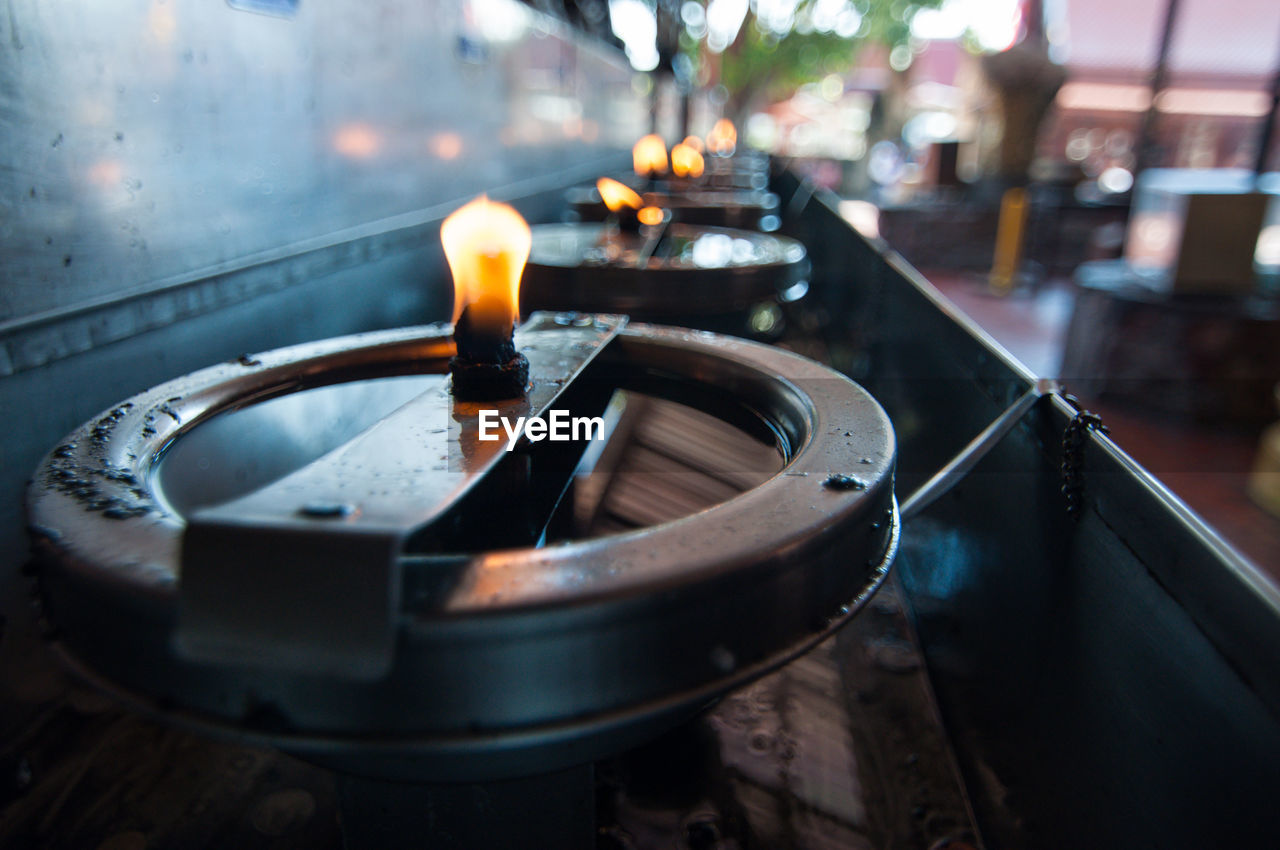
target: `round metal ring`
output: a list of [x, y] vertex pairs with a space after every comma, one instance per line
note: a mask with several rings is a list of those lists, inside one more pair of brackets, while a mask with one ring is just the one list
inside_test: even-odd
[[[838, 628], [882, 581], [896, 549], [898, 522], [893, 494], [894, 436], [886, 414], [862, 388], [827, 368], [782, 350], [706, 333], [633, 324], [597, 358], [598, 376], [670, 382], [692, 392], [734, 399], [771, 423], [792, 447], [789, 464], [764, 484], [700, 513], [650, 528], [543, 548], [488, 552], [450, 561], [446, 593], [426, 603], [409, 593], [400, 613], [395, 664], [388, 677], [370, 682], [194, 662], [176, 651], [172, 641], [181, 586], [180, 547], [183, 523], [157, 490], [157, 463], [169, 445], [221, 412], [294, 390], [373, 376], [442, 371], [454, 350], [444, 325], [387, 331], [301, 345], [221, 364], [154, 388], [110, 409], [73, 432], [38, 468], [27, 499], [40, 594], [59, 649], [77, 669], [139, 706], [201, 728], [255, 738], [360, 772], [440, 779], [473, 779], [538, 772], [624, 748], [726, 690], [785, 662]], [[405, 584], [438, 581], [430, 558], [406, 561]]]
[[[675, 181], [665, 183], [656, 191], [646, 192], [640, 187], [646, 202], [671, 210], [677, 222], [749, 230], [771, 230], [777, 228], [776, 220], [772, 227], [765, 227], [767, 217], [779, 216], [780, 200], [776, 194], [765, 190], [768, 174], [735, 174], [729, 171], [708, 175], [705, 184], [697, 185]], [[575, 215], [587, 222], [603, 220], [611, 214], [593, 185], [568, 189], [566, 200]]]
[[[604, 226], [589, 224], [538, 225], [533, 228], [533, 247], [521, 286], [521, 302], [526, 312], [537, 309], [619, 313], [656, 322], [741, 313], [761, 303], [774, 303], [780, 293], [807, 277], [810, 266], [804, 245], [786, 236], [676, 222], [668, 226], [666, 236], [680, 245], [677, 258], [652, 258], [637, 268], [635, 257], [645, 240], [635, 233], [616, 233], [611, 241], [622, 251], [618, 257], [603, 256], [599, 245]], [[712, 250], [700, 257], [700, 241]]]

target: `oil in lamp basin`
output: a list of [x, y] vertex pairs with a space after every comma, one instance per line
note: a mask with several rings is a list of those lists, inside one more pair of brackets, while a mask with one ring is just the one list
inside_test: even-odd
[[[188, 725], [262, 740], [353, 774], [415, 780], [492, 780], [583, 764], [638, 743], [727, 690], [786, 662], [842, 625], [881, 582], [897, 550], [893, 429], [875, 400], [847, 378], [792, 353], [710, 333], [635, 324], [613, 314], [535, 313], [516, 330], [518, 287], [534, 238], [514, 209], [480, 198], [447, 217], [440, 230], [455, 287], [455, 323], [346, 337], [287, 348], [214, 366], [135, 396], [86, 423], [45, 458], [28, 493], [38, 592], [61, 654], [79, 672], [134, 704]], [[596, 519], [646, 439], [650, 475], [667, 482], [650, 496]], [[688, 428], [662, 462], [646, 408]], [[557, 417], [588, 426], [556, 436]]]
[[780, 235], [672, 222], [663, 229], [641, 227], [638, 232], [620, 230], [607, 224], [546, 224], [533, 227], [533, 245], [520, 292], [525, 309], [578, 309], [622, 313], [660, 321], [695, 315], [726, 314], [741, 311], [776, 297], [807, 278], [810, 265], [802, 243]]

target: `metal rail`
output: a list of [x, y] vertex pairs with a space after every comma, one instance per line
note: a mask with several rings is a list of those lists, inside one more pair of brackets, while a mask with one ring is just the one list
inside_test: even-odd
[[1010, 432], [1040, 398], [1056, 391], [1059, 385], [1051, 379], [1040, 379], [969, 443], [942, 468], [904, 500], [901, 506], [901, 517], [904, 522], [917, 515], [952, 488]]

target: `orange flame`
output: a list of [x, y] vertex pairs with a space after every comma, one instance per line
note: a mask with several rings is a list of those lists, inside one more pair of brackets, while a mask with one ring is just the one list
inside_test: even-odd
[[481, 196], [448, 216], [441, 225], [441, 240], [455, 286], [454, 323], [458, 320], [464, 309], [470, 307], [469, 318], [474, 328], [509, 334], [518, 317], [519, 282], [531, 249], [531, 230], [519, 213], [509, 206], [489, 201], [487, 197]]
[[700, 154], [705, 151], [703, 140], [699, 137], [695, 135], [689, 135], [683, 140], [682, 144], [692, 148]]
[[704, 168], [704, 161], [702, 155], [692, 147], [684, 143], [680, 143], [673, 147], [671, 153], [671, 166], [674, 176], [695, 178], [702, 175]]
[[667, 170], [667, 152], [665, 143], [659, 135], [651, 134], [641, 138], [633, 148], [633, 163], [635, 172], [643, 177], [652, 174], [665, 174]]
[[737, 136], [736, 128], [728, 118], [721, 118], [713, 127], [706, 139], [706, 147], [709, 152], [720, 155], [730, 155], [736, 150]]
[[640, 223], [646, 225], [658, 225], [664, 220], [664, 213], [662, 209], [656, 206], [646, 206], [637, 211], [637, 217]]
[[635, 209], [641, 208], [643, 202], [640, 196], [629, 187], [615, 180], [601, 177], [596, 183], [597, 189], [607, 208], [612, 212], [618, 212], [624, 207]]

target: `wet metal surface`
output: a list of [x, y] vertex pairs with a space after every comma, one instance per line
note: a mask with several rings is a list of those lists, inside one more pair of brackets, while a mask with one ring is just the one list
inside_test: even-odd
[[202, 508], [220, 504], [255, 491], [303, 467], [344, 444], [415, 397], [432, 390], [443, 392], [448, 377], [442, 374], [410, 374], [370, 378], [300, 390], [220, 414], [174, 441], [164, 452], [155, 471], [158, 495], [174, 515], [187, 516]]
[[[647, 126], [646, 99], [632, 89], [632, 72], [622, 51], [580, 36], [516, 0], [459, 0], [293, 3], [297, 13], [284, 19], [243, 11], [224, 3], [70, 0], [55, 5], [15, 0], [0, 8], [0, 130], [7, 156], [0, 191], [0, 410], [17, 411], [6, 428], [0, 507], [0, 612], [7, 625], [0, 661], [5, 682], [51, 678], [30, 663], [37, 631], [19, 571], [28, 551], [20, 492], [33, 466], [63, 433], [121, 398], [236, 355], [313, 340], [447, 318], [451, 294], [435, 231], [442, 216], [483, 190], [512, 202], [533, 222], [559, 215], [563, 187], [629, 161], [630, 144]], [[143, 507], [127, 499], [117, 514]]]
[[379, 420], [351, 441], [287, 476], [252, 493], [189, 515], [183, 541], [180, 620], [175, 638], [182, 652], [203, 662], [242, 663], [370, 678], [385, 674], [391, 663], [402, 581], [400, 562], [407, 539], [442, 516], [503, 459], [509, 440], [481, 441], [478, 432], [478, 410], [491, 409], [508, 418], [541, 416], [579, 372], [616, 335], [626, 318], [594, 315], [588, 323], [561, 325], [548, 314], [535, 314], [516, 332], [516, 346], [529, 358], [531, 379], [527, 394], [514, 399], [479, 403], [454, 400], [445, 386], [426, 392]]
[[[637, 383], [647, 392], [664, 392], [731, 421], [750, 420], [784, 448], [788, 471], [720, 504], [653, 527], [537, 548], [506, 548], [492, 536], [512, 518], [502, 507], [498, 526], [482, 513], [470, 549], [426, 549], [401, 559], [398, 534], [361, 531], [360, 499], [323, 491], [273, 507], [281, 518], [268, 529], [253, 511], [235, 530], [247, 541], [213, 558], [212, 547], [197, 547], [212, 575], [250, 564], [221, 611], [265, 611], [243, 632], [259, 636], [210, 661], [208, 651], [185, 641], [187, 577], [177, 551], [184, 524], [159, 498], [145, 515], [110, 521], [47, 482], [31, 490], [41, 591], [68, 665], [137, 706], [202, 729], [230, 729], [351, 770], [403, 778], [490, 779], [571, 764], [622, 748], [689, 714], [721, 691], [765, 673], [804, 651], [853, 617], [884, 578], [897, 546], [898, 527], [891, 486], [895, 452], [891, 426], [868, 395], [829, 369], [781, 350], [703, 332], [634, 324], [619, 334], [570, 388], [578, 400]], [[392, 331], [304, 345], [235, 360], [142, 393], [108, 429], [98, 452], [76, 457], [85, 466], [118, 465], [145, 475], [144, 495], [166, 480], [152, 477], [153, 459], [175, 438], [243, 402], [349, 378], [442, 370], [453, 349], [443, 328]], [[590, 316], [556, 313], [547, 332], [607, 335]], [[550, 449], [544, 444], [507, 456], [527, 465], [535, 494]], [[833, 472], [855, 469], [865, 488], [832, 491], [820, 483]], [[351, 567], [337, 584], [320, 565], [332, 558]], [[522, 339], [531, 361], [542, 356], [542, 341]], [[521, 467], [505, 464], [484, 478], [512, 474], [522, 480]], [[296, 659], [263, 664], [263, 648]], [[91, 441], [96, 419], [70, 439]], [[312, 546], [313, 557], [297, 558], [299, 541]]]
[[244, 12], [222, 2], [192, 5], [135, 2], [111, 7], [85, 0], [52, 6], [14, 1], [0, 17], [1, 130], [12, 156], [0, 179], [0, 249], [8, 285], [0, 295], [0, 331], [34, 317], [52, 317], [331, 242], [349, 231], [505, 187], [628, 148], [646, 119], [642, 103], [631, 91], [631, 72], [620, 52], [596, 45], [515, 0], [300, 4], [288, 19]]

